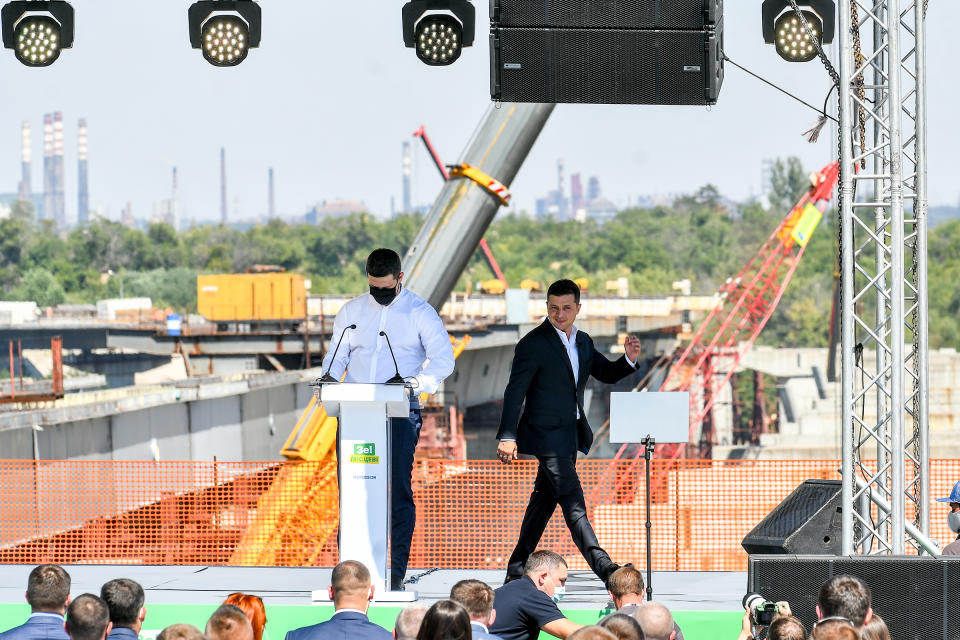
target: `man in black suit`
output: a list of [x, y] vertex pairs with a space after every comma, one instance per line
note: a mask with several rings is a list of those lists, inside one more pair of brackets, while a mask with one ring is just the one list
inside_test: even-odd
[[576, 329], [574, 322], [580, 309], [580, 289], [571, 280], [559, 280], [550, 286], [547, 293], [548, 318], [520, 340], [516, 347], [509, 381], [505, 390], [502, 415], [498, 435], [498, 458], [507, 465], [520, 453], [536, 455], [539, 463], [535, 484], [522, 523], [518, 541], [508, 563], [506, 581], [521, 578], [527, 557], [534, 551], [558, 503], [575, 543], [595, 574], [605, 582], [618, 567], [600, 546], [587, 516], [584, 496], [575, 467], [577, 451], [588, 452], [593, 441], [593, 434], [583, 409], [583, 393], [590, 374], [604, 383], [614, 383], [635, 371], [641, 343], [635, 336], [628, 336], [624, 342], [625, 356], [611, 362], [596, 350], [589, 335]]

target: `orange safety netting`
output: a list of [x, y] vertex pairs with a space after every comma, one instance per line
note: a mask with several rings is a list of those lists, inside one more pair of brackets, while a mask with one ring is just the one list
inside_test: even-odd
[[[0, 461], [0, 563], [112, 563], [297, 566], [333, 566], [337, 561], [337, 513], [336, 468], [333, 462], [276, 462]], [[747, 559], [739, 544], [743, 536], [794, 488], [808, 478], [839, 478], [837, 461], [654, 461], [652, 469], [653, 566], [658, 570], [745, 570]], [[524, 460], [506, 467], [495, 461], [417, 460], [413, 480], [418, 517], [409, 566], [472, 569], [503, 569], [515, 542], [537, 465]], [[642, 461], [583, 460], [577, 463], [591, 520], [602, 545], [616, 561], [645, 565], [645, 475]], [[558, 509], [540, 543], [563, 554], [574, 568], [587, 568], [574, 547]], [[960, 475], [960, 460], [933, 460], [930, 471], [932, 498], [946, 496]], [[953, 539], [945, 524], [946, 507], [931, 503], [931, 536], [945, 544]]]

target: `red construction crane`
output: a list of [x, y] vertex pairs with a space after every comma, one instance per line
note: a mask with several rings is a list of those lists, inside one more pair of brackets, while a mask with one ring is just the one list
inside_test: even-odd
[[[838, 179], [839, 165], [835, 161], [811, 176], [811, 188], [790, 211], [767, 240], [736, 277], [730, 279], [718, 290], [719, 302], [704, 320], [672, 366], [660, 391], [690, 391], [689, 442], [698, 441], [696, 448], [685, 445], [657, 445], [657, 453], [662, 457], [677, 458], [684, 455], [711, 458], [714, 435], [711, 409], [719, 393], [730, 380], [743, 356], [752, 346], [776, 308], [804, 252], [810, 237], [832, 197]], [[624, 444], [614, 458], [623, 457], [628, 445]], [[637, 457], [642, 456], [642, 448], [638, 447]]]
[[[505, 204], [510, 196], [505, 187], [494, 180], [490, 183], [491, 179], [486, 176], [474, 176], [467, 172], [471, 170], [476, 173], [475, 169], [467, 166], [466, 170], [462, 167], [456, 167], [459, 171], [476, 180], [483, 186], [489, 190]], [[425, 126], [421, 125], [412, 135], [421, 138], [431, 158], [444, 180], [450, 180], [450, 173], [442, 162], [426, 133]], [[506, 279], [485, 239], [482, 237], [478, 245], [488, 265], [496, 278], [503, 283], [505, 289], [508, 285]]]

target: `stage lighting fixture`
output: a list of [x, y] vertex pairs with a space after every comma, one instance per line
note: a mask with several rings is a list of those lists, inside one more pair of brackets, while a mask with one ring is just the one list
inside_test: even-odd
[[815, 59], [818, 55], [815, 41], [821, 45], [832, 42], [835, 29], [835, 0], [799, 0], [797, 4], [803, 17], [810, 26], [812, 34], [807, 31], [788, 0], [764, 0], [762, 7], [762, 21], [764, 42], [775, 45], [776, 52], [784, 59], [791, 62], [805, 62]]
[[3, 44], [5, 48], [13, 49], [18, 60], [25, 65], [35, 67], [48, 66], [57, 60], [62, 49], [72, 47], [74, 36], [74, 9], [66, 0], [17, 0], [4, 5], [0, 13]]
[[201, 49], [204, 58], [213, 65], [223, 67], [236, 66], [246, 58], [250, 49], [259, 46], [261, 35], [261, 10], [258, 4], [252, 0], [201, 0], [191, 5], [188, 11], [189, 31], [191, 46], [196, 49]]
[[402, 22], [404, 43], [406, 47], [415, 49], [417, 57], [423, 62], [431, 66], [442, 66], [452, 64], [460, 57], [463, 47], [472, 46], [475, 32], [475, 10], [470, 0], [411, 0], [402, 7]]

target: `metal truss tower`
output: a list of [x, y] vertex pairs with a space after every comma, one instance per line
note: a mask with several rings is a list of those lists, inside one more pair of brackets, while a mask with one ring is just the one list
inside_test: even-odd
[[921, 551], [938, 554], [937, 546], [929, 540], [929, 492], [927, 281], [927, 224], [925, 10], [926, 0], [838, 0], [841, 187], [840, 191], [842, 400], [842, 554], [900, 554]]

